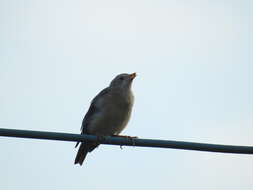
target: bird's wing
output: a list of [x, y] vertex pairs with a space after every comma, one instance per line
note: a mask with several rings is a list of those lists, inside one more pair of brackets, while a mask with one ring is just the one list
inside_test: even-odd
[[109, 92], [109, 88], [106, 88], [102, 90], [92, 101], [88, 111], [85, 116], [82, 122], [81, 130], [82, 134], [87, 133], [87, 126], [89, 123], [94, 113], [98, 112], [100, 108], [98, 108], [97, 103], [97, 101], [101, 98], [102, 98]]
[[[88, 127], [90, 120], [91, 122], [92, 117], [94, 114], [94, 113], [98, 112], [100, 108], [98, 108], [97, 103], [96, 103], [99, 99], [104, 97], [109, 91], [109, 90], [108, 86], [107, 88], [103, 89], [92, 101], [88, 111], [85, 116], [82, 122], [81, 130], [81, 134], [88, 134], [87, 129], [87, 125]], [[79, 143], [78, 141], [75, 147], [77, 147]]]

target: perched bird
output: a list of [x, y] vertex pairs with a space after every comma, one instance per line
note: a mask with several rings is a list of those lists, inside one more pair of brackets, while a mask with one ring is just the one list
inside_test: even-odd
[[[131, 74], [127, 74], [123, 73], [125, 74], [120, 74], [113, 79], [108, 87], [102, 90], [92, 101], [88, 111], [85, 116], [82, 122], [81, 134], [88, 134], [100, 136], [107, 136], [118, 135], [126, 126], [129, 120], [131, 114], [134, 98], [131, 90], [132, 80], [136, 77], [136, 73]], [[82, 165], [87, 153], [93, 151], [99, 144], [95, 142], [82, 142], [75, 159], [74, 163]], [[79, 142], [75, 145], [78, 146]]]

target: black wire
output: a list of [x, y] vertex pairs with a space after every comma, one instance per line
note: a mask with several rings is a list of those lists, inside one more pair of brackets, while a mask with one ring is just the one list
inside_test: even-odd
[[211, 144], [203, 143], [189, 142], [179, 141], [163, 140], [147, 139], [133, 138], [127, 137], [129, 138], [119, 137], [112, 137], [108, 136], [101, 138], [91, 135], [83, 135], [67, 133], [52, 132], [38, 131], [26, 130], [8, 129], [0, 128], [0, 136], [10, 137], [29, 138], [38, 139], [53, 140], [81, 142], [89, 141], [98, 142], [101, 144], [105, 144], [125, 146], [145, 147], [162, 148], [184, 149], [185, 150], [207, 151], [212, 152], [228, 153], [245, 154], [253, 154], [253, 146], [239, 146], [229, 145]]

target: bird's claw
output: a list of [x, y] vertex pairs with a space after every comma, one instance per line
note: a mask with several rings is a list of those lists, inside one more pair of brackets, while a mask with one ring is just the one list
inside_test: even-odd
[[[113, 135], [113, 137], [119, 137], [126, 138], [131, 141], [132, 146], [135, 146], [135, 143], [134, 139], [135, 139], [139, 138], [136, 136], [132, 136], [118, 135]], [[122, 149], [123, 144], [122, 146], [121, 144], [120, 148]]]
[[139, 137], [129, 137], [128, 139], [130, 140], [133, 146], [135, 146], [135, 141], [133, 140]]
[[118, 135], [111, 135], [114, 137], [119, 137], [131, 139], [135, 139], [139, 137], [135, 136], [131, 136], [119, 135]]

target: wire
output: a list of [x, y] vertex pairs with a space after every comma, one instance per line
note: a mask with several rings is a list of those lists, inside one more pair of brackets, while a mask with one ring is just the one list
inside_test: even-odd
[[189, 142], [179, 141], [165, 140], [145, 139], [135, 138], [127, 137], [129, 138], [121, 137], [110, 137], [112, 136], [99, 137], [91, 135], [83, 135], [68, 133], [52, 132], [40, 131], [24, 130], [10, 129], [0, 128], [0, 136], [10, 137], [29, 138], [35, 139], [54, 140], [65, 141], [84, 142], [88, 141], [97, 142], [100, 144], [105, 144], [125, 146], [145, 147], [162, 148], [182, 149], [187, 150], [203, 151], [214, 152], [226, 153], [247, 154], [253, 154], [253, 146], [239, 146], [229, 145], [211, 144], [203, 143]]

